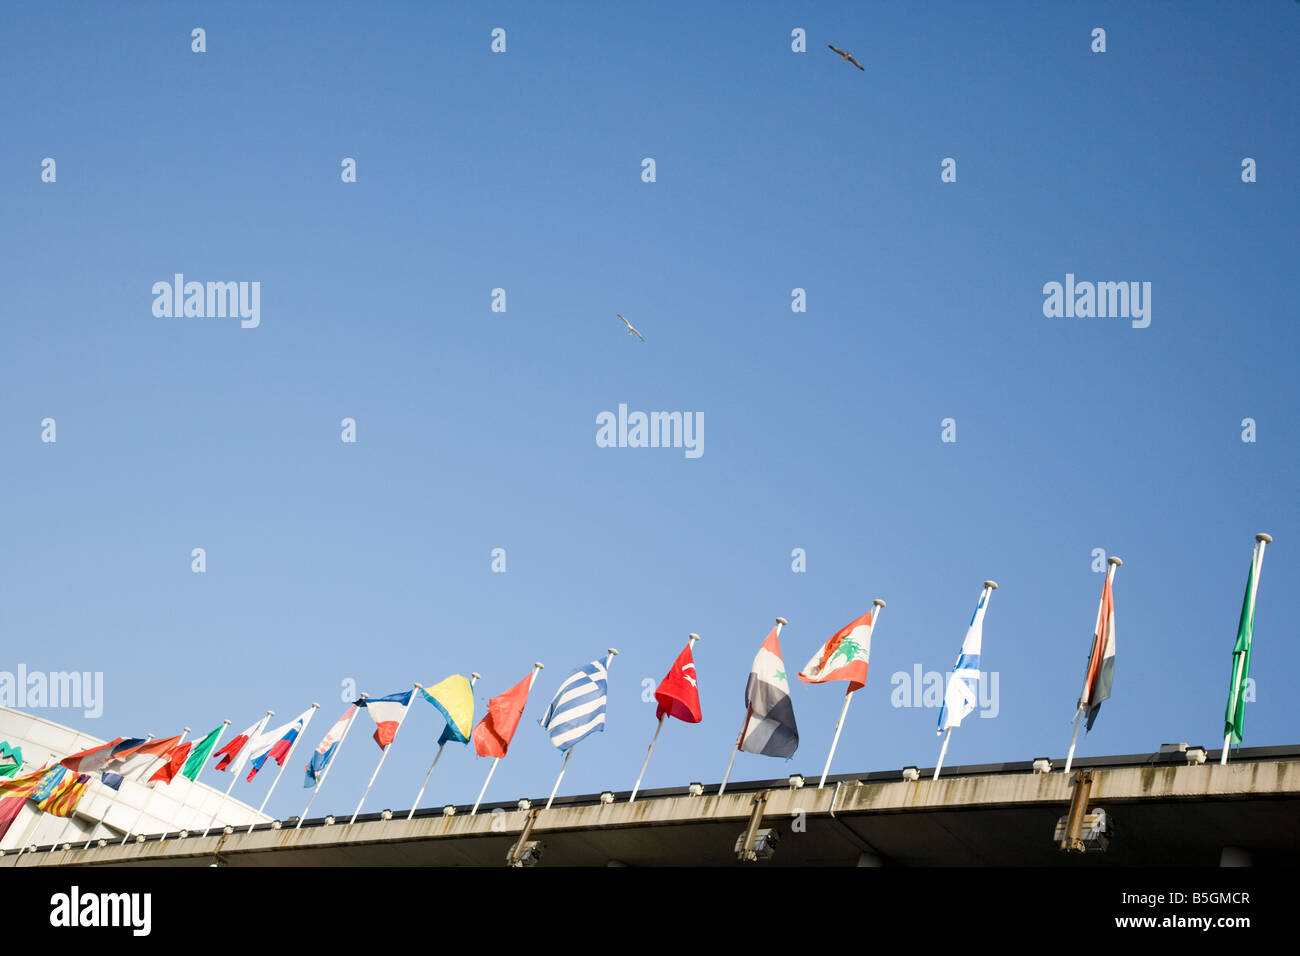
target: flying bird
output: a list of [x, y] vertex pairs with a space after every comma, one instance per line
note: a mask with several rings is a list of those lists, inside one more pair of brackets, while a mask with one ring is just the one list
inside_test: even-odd
[[643, 342], [645, 341], [641, 333], [637, 330], [620, 314], [617, 315], [624, 323], [627, 326], [628, 334], [634, 335]]
[[828, 44], [828, 47], [834, 52], [842, 57], [847, 62], [851, 63], [859, 69], [864, 71], [864, 67], [854, 58], [852, 54], [837, 48], [832, 45]]

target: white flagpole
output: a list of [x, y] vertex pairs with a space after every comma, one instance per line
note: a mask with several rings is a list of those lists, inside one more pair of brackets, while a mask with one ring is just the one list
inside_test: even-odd
[[[238, 768], [231, 767], [231, 780], [223, 796], [223, 800], [214, 811], [200, 838], [206, 837], [221, 810], [224, 806], [225, 800], [231, 792], [243, 765], [239, 764]], [[251, 735], [243, 746], [247, 746], [253, 739], [264, 731], [267, 722], [274, 715], [274, 711], [268, 710], [265, 716], [259, 724], [256, 733]], [[232, 765], [236, 759], [232, 757]]]
[[[550, 796], [544, 809], [550, 809], [566, 770], [568, 762], [577, 745], [575, 742], [566, 752], [562, 766]], [[613, 657], [619, 653], [615, 648], [607, 648], [608, 655], [605, 664], [605, 668], [607, 676], [612, 663]]]
[[[747, 713], [735, 746], [732, 750], [728, 766], [719, 788], [718, 795], [723, 795], [728, 781], [733, 768], [735, 759], [742, 746], [745, 733], [752, 715], [752, 707], [747, 709]], [[778, 638], [781, 628], [789, 622], [782, 617], [776, 617], [776, 627]]]
[[394, 745], [401, 727], [414, 701], [414, 694], [423, 686], [416, 682], [406, 705], [395, 729], [393, 739], [382, 750], [380, 759], [363, 793], [348, 825], [354, 823], [367, 796], [389, 752]]
[[[422, 785], [414, 801], [411, 809], [408, 815], [408, 821], [412, 818], [415, 811], [418, 807], [433, 772], [446, 744], [446, 740], [440, 744]], [[477, 681], [482, 676], [477, 672], [472, 672], [471, 677], [471, 690], [476, 685]]]
[[[843, 708], [835, 729], [834, 736], [818, 789], [823, 789], [844, 723], [851, 700], [852, 691], [848, 690], [846, 694]], [[872, 637], [879, 619], [879, 615], [885, 606], [885, 601], [876, 598], [873, 603], [877, 610], [873, 615], [871, 630]]]
[[[127, 841], [133, 834], [143, 817], [148, 800], [147, 795], [131, 827], [125, 832], [120, 845], [125, 845]], [[150, 765], [146, 770], [146, 774], [142, 774], [141, 781], [145, 789], [152, 792], [152, 788], [148, 783], [148, 775], [156, 771], [157, 767], [156, 763]], [[179, 747], [184, 741], [185, 736], [191, 731], [187, 725], [174, 746]], [[157, 755], [157, 759], [165, 759], [170, 750], [163, 754]]]
[[[302, 727], [299, 731], [285, 756], [284, 762], [280, 765], [279, 770], [271, 786], [258, 809], [258, 813], [262, 814], [284, 771], [290, 762], [297, 745], [303, 738], [310, 721], [314, 715], [314, 711], [320, 707], [319, 703], [313, 702]], [[256, 825], [256, 819], [248, 828], [247, 833], [251, 833]]]
[[[937, 780], [947, 751], [953, 726], [948, 726], [945, 732], [938, 760], [931, 780]], [[979, 605], [985, 605], [985, 591], [991, 599], [991, 591], [997, 589], [997, 583], [991, 580], [986, 580], [979, 600]]]
[[[113, 796], [109, 798], [109, 801], [99, 821], [107, 828], [108, 826], [106, 819], [109, 812], [120, 794], [120, 788], [126, 783], [124, 778], [118, 788], [113, 791]], [[88, 850], [93, 842], [94, 825], [92, 825], [88, 834], [88, 838], [82, 850]], [[151, 732], [146, 738], [146, 743], [155, 737]], [[101, 770], [100, 780], [102, 785], [102, 772]]]
[[[469, 815], [475, 815], [498, 763], [501, 758], [494, 756], [488, 775], [475, 803]], [[540, 662], [535, 662], [533, 671], [530, 678], [529, 689], [530, 692], [539, 672], [545, 666]]]
[[[1265, 545], [1273, 540], [1271, 536], [1265, 533], [1256, 534], [1257, 545], [1253, 558], [1252, 593], [1250, 597], [1250, 605], [1253, 625], [1253, 614], [1255, 595], [1257, 591]], [[1225, 735], [1224, 743], [1221, 755], [1221, 765], [1227, 765], [1231, 739], [1231, 729]], [[1240, 667], [1244, 665], [1244, 660], [1234, 661], [1234, 680], [1232, 693], [1236, 694], [1236, 690], [1240, 685]]]
[[[649, 747], [639, 775], [629, 799], [629, 803], [634, 802], [639, 789], [659, 734], [662, 728], [666, 714], [659, 717], [655, 733]], [[688, 637], [688, 649], [701, 639], [697, 633], [690, 633]]]
[[[225, 730], [229, 725], [231, 721], [228, 719], [224, 720], [217, 738], [213, 743], [212, 750], [217, 749]], [[197, 781], [203, 770], [211, 751], [205, 756], [194, 778], [191, 782], [191, 790], [197, 785]], [[189, 792], [187, 789], [186, 797], [181, 800], [181, 810], [186, 809]], [[160, 842], [165, 840], [170, 832], [169, 830], [163, 833]]]
[[[1082, 717], [1086, 710], [1089, 703], [1087, 696], [1090, 688], [1085, 684], [1084, 691], [1079, 700], [1073, 727], [1071, 742], [1068, 752], [1064, 772], [1069, 774], [1077, 742], [1077, 738]], [[1109, 568], [1107, 575], [1107, 582], [1112, 583], [1117, 567], [1124, 563], [1119, 557], [1111, 555], [1108, 559]], [[1096, 648], [1097, 636], [1107, 624], [1102, 617], [1104, 609], [1104, 597], [1099, 603], [1098, 622], [1094, 634], [1094, 649]], [[1099, 669], [1102, 661], [1098, 661]], [[1104, 642], [1101, 650], [1104, 651]]]
[[[300, 829], [310, 807], [314, 801], [326, 778], [330, 769], [338, 758], [344, 743], [361, 708], [356, 706], [354, 701], [352, 715], [349, 719], [344, 731], [339, 740], [333, 755], [312, 790], [312, 794], [294, 829]], [[358, 699], [365, 699], [367, 695], [363, 692]]]

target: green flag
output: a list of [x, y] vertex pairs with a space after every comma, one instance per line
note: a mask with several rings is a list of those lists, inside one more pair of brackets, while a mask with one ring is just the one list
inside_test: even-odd
[[1239, 625], [1237, 640], [1234, 646], [1232, 681], [1225, 716], [1225, 736], [1229, 736], [1231, 744], [1240, 745], [1244, 737], [1245, 693], [1249, 676], [1256, 590], [1256, 556], [1253, 554]]
[[215, 746], [225, 727], [224, 722], [194, 746], [180, 773], [193, 782], [199, 774], [207, 758]]

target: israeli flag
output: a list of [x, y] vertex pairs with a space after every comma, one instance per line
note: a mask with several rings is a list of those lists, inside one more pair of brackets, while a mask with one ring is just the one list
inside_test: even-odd
[[605, 729], [607, 696], [607, 672], [602, 661], [594, 661], [575, 670], [564, 680], [539, 723], [550, 735], [551, 741], [560, 751], [565, 751], [590, 734]]
[[991, 588], [985, 587], [982, 591], [953, 672], [950, 675], [946, 687], [943, 705], [939, 717], [937, 733], [941, 734], [946, 730], [960, 725], [962, 719], [976, 708], [980, 676], [980, 662], [983, 620]]

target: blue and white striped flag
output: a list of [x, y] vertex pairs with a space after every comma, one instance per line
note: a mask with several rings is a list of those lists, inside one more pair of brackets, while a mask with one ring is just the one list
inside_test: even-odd
[[607, 688], [607, 672], [603, 663], [598, 660], [575, 670], [561, 684], [554, 698], [539, 723], [550, 735], [551, 741], [560, 751], [565, 751], [590, 734], [604, 729], [606, 718]]
[[946, 730], [960, 725], [962, 719], [973, 711], [978, 701], [978, 687], [980, 679], [980, 663], [983, 619], [991, 589], [986, 586], [981, 592], [978, 604], [967, 632], [953, 672], [950, 674], [938, 723], [937, 733], [941, 734]]

